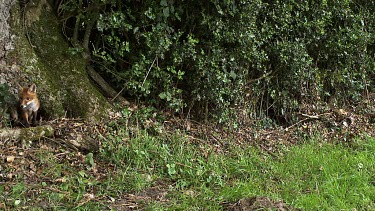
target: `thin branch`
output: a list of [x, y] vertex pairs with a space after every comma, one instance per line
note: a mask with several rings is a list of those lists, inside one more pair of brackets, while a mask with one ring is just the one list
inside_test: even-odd
[[273, 71], [270, 71], [268, 72], [262, 76], [258, 78], [250, 80], [248, 83], [249, 84], [263, 79], [269, 76], [269, 75], [273, 73]]
[[306, 114], [302, 114], [302, 116], [306, 116], [307, 118], [304, 119], [299, 121], [296, 123], [290, 126], [285, 129], [287, 131], [293, 127], [299, 124], [308, 120], [315, 119], [320, 119], [320, 116], [326, 115], [331, 113], [322, 113], [324, 114], [320, 114], [315, 116], [308, 115]]
[[149, 68], [149, 69], [143, 81], [142, 86], [143, 86], [152, 68], [154, 64], [158, 57], [156, 56]]
[[110, 100], [113, 101], [122, 93], [125, 88], [125, 86]]

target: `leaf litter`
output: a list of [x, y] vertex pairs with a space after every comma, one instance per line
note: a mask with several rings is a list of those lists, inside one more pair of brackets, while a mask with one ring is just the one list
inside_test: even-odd
[[[82, 178], [90, 178], [98, 182], [106, 180], [108, 172], [115, 173], [116, 169], [113, 164], [100, 161], [95, 156], [100, 149], [102, 137], [109, 135], [106, 124], [95, 125], [79, 119], [69, 119], [65, 118], [48, 122], [55, 128], [55, 136], [37, 141], [26, 147], [15, 141], [0, 141], [0, 183], [3, 187], [3, 196], [4, 202], [0, 202], [0, 208], [7, 208], [12, 200], [13, 206], [36, 207], [48, 208], [48, 202], [37, 197], [36, 195], [43, 192], [55, 193], [67, 198], [71, 197], [69, 191], [60, 189], [60, 185], [69, 182], [77, 172], [83, 171]], [[374, 111], [373, 104], [365, 108], [370, 108], [370, 112], [362, 112], [364, 109], [338, 109], [326, 107], [317, 108], [311, 105], [305, 105], [298, 115], [298, 120], [291, 124], [269, 128], [262, 128], [256, 125], [256, 119], [242, 118], [237, 129], [216, 124], [203, 124], [199, 122], [169, 116], [163, 123], [163, 128], [158, 135], [170, 136], [179, 131], [188, 139], [190, 143], [199, 146], [208, 146], [217, 153], [226, 153], [232, 146], [239, 147], [246, 145], [252, 145], [264, 152], [276, 157], [283, 147], [298, 144], [302, 144], [304, 140], [318, 135], [328, 142], [339, 142], [350, 145], [358, 137], [362, 138], [366, 136], [375, 137], [374, 122]], [[150, 201], [168, 202], [168, 181], [157, 180], [150, 186], [139, 192], [127, 193], [115, 199], [111, 196], [105, 196], [97, 197], [97, 190], [94, 186], [73, 205], [79, 207], [91, 201], [100, 201], [108, 206], [117, 210], [136, 210], [141, 209]], [[245, 198], [233, 203], [224, 203], [222, 208], [230, 210], [256, 210], [261, 208], [281, 210], [294, 210], [281, 202], [276, 202], [264, 196]], [[34, 200], [26, 202], [11, 198], [12, 188], [20, 182], [24, 183], [28, 187], [23, 194]], [[45, 169], [54, 168], [52, 165], [69, 165], [68, 169], [55, 176], [54, 171], [45, 173]], [[150, 119], [144, 129], [158, 120]], [[203, 154], [207, 153], [206, 147], [198, 147]], [[111, 120], [116, 122], [122, 115], [118, 115]], [[48, 163], [48, 159], [54, 160]]]

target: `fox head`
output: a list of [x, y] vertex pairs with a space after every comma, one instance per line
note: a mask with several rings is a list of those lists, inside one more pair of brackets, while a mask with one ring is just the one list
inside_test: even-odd
[[20, 104], [21, 108], [25, 108], [32, 104], [37, 98], [36, 93], [36, 86], [37, 85], [33, 84], [28, 87], [24, 87], [20, 88], [19, 95]]

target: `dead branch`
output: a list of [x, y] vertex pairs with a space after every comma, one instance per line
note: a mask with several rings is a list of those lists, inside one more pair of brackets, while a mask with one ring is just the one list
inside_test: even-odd
[[324, 114], [314, 115], [316, 116], [306, 114], [302, 114], [300, 115], [304, 116], [308, 118], [303, 119], [292, 125], [286, 128], [285, 131], [287, 131], [293, 127], [300, 124], [301, 123], [309, 120], [316, 119], [314, 120], [320, 119], [321, 116], [326, 115], [331, 113], [322, 113]]
[[6, 128], [0, 129], [0, 140], [26, 140], [31, 141], [38, 140], [44, 137], [52, 137], [54, 134], [54, 130], [52, 126], [50, 125], [44, 125], [42, 126], [33, 127], [27, 128]]
[[119, 96], [117, 92], [98, 74], [92, 67], [88, 66], [87, 65], [87, 70], [88, 74], [91, 78], [91, 79], [95, 81], [95, 82], [101, 89], [105, 94], [113, 99], [117, 98], [120, 102], [126, 104], [124, 105], [128, 105], [130, 104], [126, 99], [121, 96]]

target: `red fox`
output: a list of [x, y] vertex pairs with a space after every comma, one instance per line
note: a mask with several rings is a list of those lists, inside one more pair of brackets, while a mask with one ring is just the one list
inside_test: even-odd
[[19, 106], [20, 106], [18, 110], [19, 111], [19, 115], [21, 115], [21, 120], [26, 128], [30, 126], [30, 120], [32, 125], [32, 126], [36, 126], [36, 123], [37, 113], [40, 106], [40, 103], [36, 93], [36, 86], [37, 85], [33, 84], [28, 87], [21, 87], [19, 91]]

